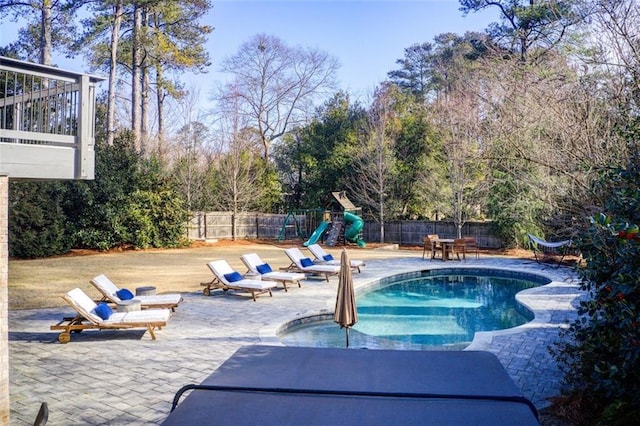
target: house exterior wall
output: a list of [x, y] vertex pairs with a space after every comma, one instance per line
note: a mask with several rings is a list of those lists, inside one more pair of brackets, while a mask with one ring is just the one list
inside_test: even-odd
[[4, 425], [9, 423], [10, 404], [9, 403], [9, 361], [8, 338], [8, 189], [9, 185], [7, 176], [0, 175], [0, 367], [0, 408], [0, 424]]

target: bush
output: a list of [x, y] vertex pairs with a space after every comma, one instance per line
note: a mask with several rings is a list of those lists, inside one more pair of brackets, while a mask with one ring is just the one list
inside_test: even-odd
[[628, 167], [605, 175], [601, 184], [609, 196], [604, 212], [593, 217], [590, 228], [579, 236], [576, 242], [583, 256], [586, 266], [580, 269], [582, 287], [588, 294], [588, 298], [580, 303], [577, 320], [573, 322], [565, 333], [566, 340], [551, 350], [564, 369], [567, 394], [581, 397], [585, 414], [594, 414], [599, 421], [608, 424], [626, 424], [626, 419], [640, 415], [640, 237], [638, 225], [640, 221], [640, 168], [637, 159], [633, 159]]
[[131, 134], [125, 132], [118, 136], [112, 145], [107, 145], [103, 142], [96, 145], [96, 175], [94, 181], [46, 182], [12, 182], [10, 186], [10, 256], [25, 258], [43, 257], [66, 252], [73, 247], [106, 250], [114, 247], [126, 245], [136, 248], [159, 247], [176, 247], [185, 243], [187, 214], [180, 194], [173, 189], [157, 161], [144, 159], [136, 152]]
[[64, 188], [61, 184], [54, 182], [34, 182], [18, 181], [10, 183], [9, 196], [9, 255], [13, 257], [26, 258], [32, 258], [48, 256], [65, 253], [71, 248], [72, 237], [65, 231], [66, 217], [63, 212], [61, 205], [64, 194]]
[[124, 242], [138, 248], [157, 247], [177, 247], [185, 242], [187, 213], [180, 198], [172, 191], [165, 190], [160, 192], [142, 191], [137, 191], [132, 194], [130, 203], [125, 210], [123, 216], [123, 227], [127, 230], [124, 237]]

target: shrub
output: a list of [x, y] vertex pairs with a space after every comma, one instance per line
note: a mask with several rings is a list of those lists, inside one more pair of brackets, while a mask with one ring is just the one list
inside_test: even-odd
[[9, 208], [9, 253], [11, 257], [30, 258], [49, 256], [67, 252], [71, 247], [71, 237], [65, 230], [66, 218], [62, 210], [61, 203], [64, 196], [64, 187], [57, 182], [34, 182], [18, 181], [10, 183]]
[[604, 212], [593, 217], [589, 229], [580, 235], [576, 242], [583, 256], [586, 266], [580, 269], [582, 287], [589, 296], [579, 304], [578, 317], [564, 333], [567, 338], [551, 350], [565, 372], [566, 393], [582, 398], [584, 413], [594, 413], [601, 422], [608, 424], [624, 424], [626, 419], [640, 414], [640, 239], [638, 224], [640, 220], [640, 168], [637, 159], [632, 159], [628, 167], [605, 175], [602, 183], [610, 194]]

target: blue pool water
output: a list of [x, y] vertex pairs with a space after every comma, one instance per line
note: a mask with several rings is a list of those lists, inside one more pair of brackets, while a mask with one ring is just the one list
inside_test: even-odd
[[[357, 297], [358, 323], [350, 330], [350, 346], [377, 349], [423, 349], [458, 350], [470, 345], [476, 331], [491, 331], [516, 327], [533, 319], [533, 314], [515, 300], [515, 295], [522, 290], [551, 282], [550, 280], [536, 275], [497, 270], [480, 269], [452, 268], [444, 270], [423, 271], [419, 278], [394, 281]], [[325, 318], [314, 318], [286, 328], [280, 335], [281, 342], [289, 346], [345, 347], [345, 330], [334, 323], [331, 317]]]

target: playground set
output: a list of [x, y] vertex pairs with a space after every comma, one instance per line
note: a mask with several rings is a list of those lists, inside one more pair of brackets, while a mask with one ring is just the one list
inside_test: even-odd
[[[365, 247], [366, 243], [362, 238], [362, 231], [364, 227], [364, 221], [361, 216], [361, 209], [355, 207], [346, 195], [345, 191], [332, 192], [326, 204], [324, 209], [319, 209], [292, 211], [288, 213], [284, 221], [278, 237], [279, 242], [286, 237], [287, 228], [295, 227], [296, 235], [304, 240], [303, 247], [323, 241], [327, 246], [334, 246], [340, 243], [346, 246], [347, 242], [356, 244], [360, 247]], [[305, 230], [315, 229], [310, 236]]]

